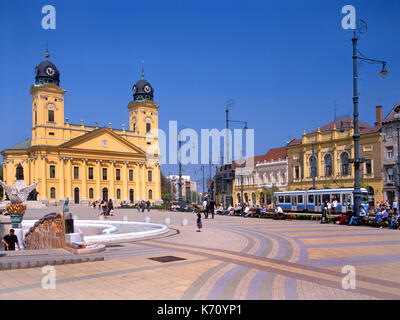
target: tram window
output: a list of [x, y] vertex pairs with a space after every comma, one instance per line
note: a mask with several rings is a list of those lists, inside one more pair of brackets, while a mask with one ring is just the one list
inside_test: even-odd
[[303, 203], [303, 196], [302, 195], [298, 195], [298, 196], [297, 202], [299, 203]]
[[364, 203], [368, 202], [368, 194], [366, 193], [362, 193], [362, 202], [366, 202]]
[[336, 199], [336, 201], [340, 202], [340, 194], [333, 194], [332, 197], [332, 201]]
[[342, 205], [346, 205], [346, 194], [342, 194]]
[[314, 195], [308, 195], [308, 203], [314, 203]]
[[325, 203], [325, 201], [331, 202], [330, 201], [330, 194], [323, 194], [322, 197], [322, 202]]
[[285, 203], [291, 203], [291, 201], [290, 196], [285, 196]]
[[282, 196], [278, 196], [278, 202], [280, 203], [284, 203], [284, 197]]

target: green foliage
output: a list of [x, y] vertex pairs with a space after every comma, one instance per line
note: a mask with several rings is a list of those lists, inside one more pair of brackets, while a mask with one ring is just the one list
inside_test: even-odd
[[168, 202], [173, 200], [173, 195], [170, 193], [164, 193], [166, 194], [162, 194], [162, 199], [164, 202]]

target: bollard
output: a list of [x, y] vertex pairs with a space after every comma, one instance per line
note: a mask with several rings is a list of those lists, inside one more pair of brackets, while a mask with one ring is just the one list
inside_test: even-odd
[[124, 216], [123, 219], [123, 221], [127, 222], [128, 221], [128, 217], [126, 216]]
[[182, 226], [187, 226], [188, 224], [188, 220], [185, 218], [183, 218], [182, 221]]
[[171, 223], [171, 219], [168, 217], [166, 217], [165, 220], [164, 219], [166, 225], [170, 224]]
[[150, 223], [151, 219], [150, 217], [146, 216], [145, 218], [145, 222], [148, 223]]
[[99, 218], [99, 220], [104, 220], [104, 215], [100, 215]]

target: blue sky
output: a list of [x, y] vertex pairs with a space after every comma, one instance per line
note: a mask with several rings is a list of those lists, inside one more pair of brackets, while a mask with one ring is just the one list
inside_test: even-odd
[[[160, 128], [167, 129], [169, 120], [177, 120], [181, 126], [197, 129], [225, 127], [225, 102], [232, 97], [236, 103], [231, 112], [232, 119], [248, 121], [250, 127], [255, 128], [255, 153], [262, 154], [270, 148], [283, 146], [290, 137], [300, 137], [304, 127], [308, 131], [333, 120], [335, 99], [338, 114], [352, 113], [352, 31], [341, 29], [341, 8], [347, 4], [355, 5], [358, 17], [368, 21], [368, 32], [359, 40], [359, 49], [367, 56], [388, 61], [389, 77], [383, 80], [376, 75], [380, 70], [380, 65], [364, 65], [359, 69], [360, 119], [370, 124], [375, 121], [375, 105], [383, 105], [384, 115], [400, 100], [399, 23], [400, 3], [395, 0], [371, 1], [226, 1], [156, 0], [136, 1], [52, 1], [0, 0], [0, 111], [0, 150], [4, 149], [31, 136], [31, 102], [29, 89], [34, 80], [34, 68], [43, 60], [47, 39], [49, 43], [50, 59], [61, 70], [61, 87], [67, 90], [65, 101], [65, 115], [75, 124], [83, 118], [87, 124], [107, 125], [111, 121], [114, 128], [121, 128], [123, 122], [128, 123], [128, 111], [126, 107], [132, 98], [131, 87], [140, 78], [141, 60], [145, 61], [146, 78], [155, 89], [155, 100], [160, 106]], [[57, 13], [56, 30], [43, 30], [41, 7], [47, 4], [55, 6]], [[185, 173], [194, 174], [193, 168], [185, 168]], [[167, 175], [173, 168], [166, 166], [163, 170]], [[201, 176], [196, 168], [197, 180]]]

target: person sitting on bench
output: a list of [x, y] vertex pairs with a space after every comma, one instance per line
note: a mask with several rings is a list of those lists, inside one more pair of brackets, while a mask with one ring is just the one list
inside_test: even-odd
[[354, 215], [351, 217], [349, 225], [356, 224], [357, 224], [366, 216], [366, 212], [363, 206], [361, 204], [359, 207], [359, 213], [356, 215]]
[[353, 214], [353, 213], [350, 206], [347, 207], [347, 212], [339, 219], [340, 220], [335, 223], [338, 224], [343, 224], [346, 220], [350, 219], [350, 218]]

